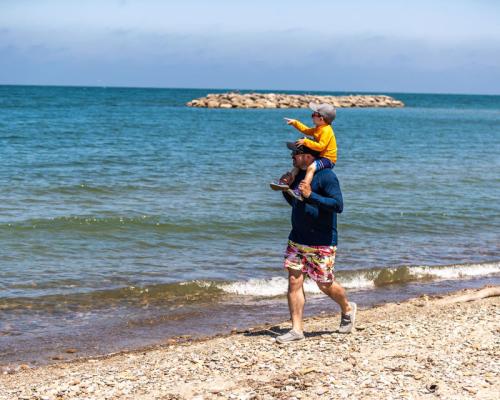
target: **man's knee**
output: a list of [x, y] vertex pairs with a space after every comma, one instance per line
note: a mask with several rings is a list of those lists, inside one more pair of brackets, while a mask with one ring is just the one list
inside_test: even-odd
[[328, 293], [331, 289], [332, 285], [331, 281], [330, 283], [316, 282], [316, 283], [318, 287], [323, 293]]
[[300, 271], [289, 270], [289, 280], [288, 278], [289, 284], [289, 290], [292, 291], [300, 290], [302, 287], [304, 279], [302, 272]]
[[334, 294], [340, 294], [343, 292], [343, 288], [337, 283], [334, 281], [327, 283], [317, 282], [317, 285], [319, 289], [323, 292], [327, 294], [333, 293]]

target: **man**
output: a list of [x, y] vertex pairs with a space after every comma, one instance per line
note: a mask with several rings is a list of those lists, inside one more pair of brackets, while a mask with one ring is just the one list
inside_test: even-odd
[[[282, 193], [292, 208], [292, 214], [291, 218], [292, 226], [285, 255], [284, 267], [288, 270], [289, 277], [288, 296], [288, 302], [292, 323], [292, 329], [287, 333], [276, 338], [277, 343], [287, 343], [292, 341], [304, 339], [303, 328], [303, 313], [305, 301], [303, 286], [305, 274], [316, 282], [320, 290], [336, 302], [340, 307], [342, 312], [339, 333], [350, 333], [354, 327], [356, 312], [356, 304], [348, 301], [344, 290], [334, 279], [334, 265], [337, 241], [337, 214], [343, 212], [343, 200], [338, 180], [332, 169], [326, 169], [316, 172], [310, 185], [302, 181], [308, 166], [315, 161], [318, 153], [304, 146], [289, 142], [286, 146], [292, 150], [293, 165], [300, 169], [300, 173], [291, 184], [292, 189], [298, 187], [304, 200], [299, 201], [286, 192]], [[292, 178], [289, 173], [280, 178], [288, 184]]]

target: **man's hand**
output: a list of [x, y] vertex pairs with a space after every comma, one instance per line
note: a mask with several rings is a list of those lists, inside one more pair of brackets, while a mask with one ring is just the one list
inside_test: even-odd
[[299, 139], [294, 143], [298, 146], [303, 146], [306, 138], [302, 138], [300, 139]]
[[312, 192], [310, 184], [307, 183], [303, 181], [301, 181], [298, 187], [301, 192], [302, 196], [305, 198], [309, 198]]
[[296, 120], [288, 118], [284, 118], [285, 122], [289, 125], [290, 125]]

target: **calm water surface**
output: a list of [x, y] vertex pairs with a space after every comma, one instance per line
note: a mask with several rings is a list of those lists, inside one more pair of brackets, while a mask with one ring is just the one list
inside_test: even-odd
[[[290, 210], [279, 194], [268, 189], [268, 182], [290, 168], [290, 155], [283, 144], [300, 136], [282, 120], [289, 116], [310, 123], [309, 110], [223, 110], [186, 108], [184, 103], [212, 91], [197, 90], [39, 87], [0, 86], [0, 361], [35, 360], [32, 349], [45, 349], [45, 355], [66, 344], [93, 353], [158, 341], [170, 335], [199, 334], [223, 331], [231, 326], [263, 322], [262, 313], [278, 321], [287, 318], [285, 299], [286, 282], [281, 267], [282, 253], [290, 227]], [[334, 126], [340, 154], [335, 170], [344, 192], [345, 210], [339, 219], [338, 278], [364, 305], [426, 292], [436, 292], [500, 281], [500, 96], [481, 96], [393, 94], [407, 105], [402, 109], [340, 109]], [[312, 311], [331, 310], [331, 306], [313, 295]], [[219, 316], [208, 321], [206, 315]]]

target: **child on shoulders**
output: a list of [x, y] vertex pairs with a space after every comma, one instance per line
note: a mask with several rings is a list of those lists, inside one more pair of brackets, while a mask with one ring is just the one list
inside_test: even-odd
[[[306, 174], [302, 182], [304, 182], [310, 185], [316, 171], [328, 168], [333, 168], [337, 160], [337, 148], [335, 135], [331, 125], [336, 116], [336, 110], [331, 104], [322, 104], [310, 103], [309, 106], [313, 111], [312, 116], [314, 127], [310, 128], [303, 124], [299, 121], [294, 119], [285, 118], [287, 124], [293, 126], [302, 133], [315, 139], [304, 138], [297, 140], [296, 145], [308, 147], [312, 150], [319, 152], [319, 155], [314, 162], [307, 169]], [[303, 200], [299, 188], [292, 190], [289, 187], [295, 179], [299, 172], [299, 168], [295, 167], [290, 172], [292, 177], [287, 183], [280, 181], [269, 184], [273, 190], [278, 190], [287, 191], [293, 196], [299, 200]]]

